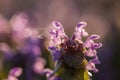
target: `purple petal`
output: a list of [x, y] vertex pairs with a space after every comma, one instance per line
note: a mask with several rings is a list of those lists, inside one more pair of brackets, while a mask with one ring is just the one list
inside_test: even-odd
[[60, 56], [60, 51], [58, 50], [53, 51], [52, 53], [54, 60], [55, 61], [59, 60]]
[[100, 36], [98, 35], [92, 34], [94, 35], [92, 35], [87, 39], [95, 40], [100, 38]]
[[96, 50], [88, 49], [85, 54], [86, 54], [86, 56], [92, 57], [96, 56], [96, 52], [97, 54]]
[[90, 39], [88, 39], [82, 44], [87, 48], [91, 48], [94, 43], [94, 41]]
[[22, 73], [22, 68], [18, 67], [14, 67], [16, 68], [11, 69], [9, 73], [11, 75], [16, 76], [14, 77], [19, 77]]
[[59, 77], [57, 76], [53, 79], [56, 80], [63, 80]]
[[82, 32], [80, 32], [76, 30], [74, 33], [74, 35], [73, 35], [75, 40], [80, 40], [78, 41], [82, 42]]
[[75, 39], [77, 40], [81, 40], [81, 36], [82, 37], [80, 33], [81, 32], [75, 31], [74, 34]]
[[[18, 80], [15, 76], [11, 75], [9, 75], [7, 79], [8, 80]], [[5, 78], [5, 80], [6, 80], [6, 79]]]
[[100, 48], [102, 45], [102, 43], [94, 43], [93, 47], [96, 48]]
[[86, 29], [82, 29], [81, 34], [84, 38], [85, 37], [89, 35], [85, 30]]
[[96, 68], [94, 63], [90, 62], [88, 62], [86, 66], [86, 69], [92, 71], [96, 72], [94, 73], [98, 72], [98, 69]]
[[81, 28], [85, 27], [87, 24], [86, 22], [79, 22], [76, 27]]
[[85, 37], [89, 35], [85, 30], [85, 29], [82, 28], [84, 27], [88, 24], [84, 22], [81, 22], [76, 26], [74, 34], [76, 40], [80, 40], [81, 43], [82, 41], [81, 40], [82, 36]]
[[47, 80], [63, 80], [59, 77], [54, 75], [55, 76], [49, 77], [53, 72], [53, 70], [46, 68], [45, 70], [44, 68], [43, 74], [46, 75]]
[[52, 35], [56, 35], [56, 31], [52, 29], [48, 30], [48, 32]]
[[55, 44], [61, 44], [61, 40], [58, 38], [54, 38], [52, 39], [54, 43]]
[[38, 46], [34, 46], [32, 49], [32, 50], [35, 55], [35, 56], [39, 56], [41, 53], [40, 47]]
[[92, 63], [96, 64], [100, 64], [100, 61], [99, 60], [95, 58], [95, 59], [90, 60], [89, 62]]
[[94, 69], [94, 70], [92, 71], [96, 73], [100, 71], [98, 69]]
[[43, 71], [44, 67], [44, 65], [40, 62], [36, 62], [34, 65], [33, 70], [37, 73], [41, 73]]
[[89, 61], [86, 66], [87, 69], [95, 72], [98, 72], [98, 69], [96, 69], [95, 64], [100, 64], [100, 61], [99, 61], [97, 56], [95, 56], [95, 58]]
[[45, 64], [46, 64], [46, 61], [42, 58], [37, 58], [34, 65], [33, 66], [33, 70], [37, 73], [41, 74], [43, 72]]
[[57, 37], [58, 35], [60, 38], [64, 38], [62, 37], [66, 36], [64, 30], [65, 29], [58, 29], [56, 35], [57, 33]]
[[56, 47], [52, 46], [49, 46], [48, 49], [51, 50], [56, 50]]
[[56, 21], [54, 21], [53, 24], [53, 26], [57, 28], [61, 28], [62, 26], [60, 22]]
[[42, 74], [46, 76], [48, 78], [53, 72], [53, 70], [47, 68], [45, 69], [44, 69]]
[[88, 62], [86, 66], [87, 69], [90, 70], [95, 70], [95, 64], [94, 63]]
[[61, 39], [58, 37], [54, 37], [50, 40], [52, 41], [51, 44], [53, 45], [57, 45], [61, 44]]

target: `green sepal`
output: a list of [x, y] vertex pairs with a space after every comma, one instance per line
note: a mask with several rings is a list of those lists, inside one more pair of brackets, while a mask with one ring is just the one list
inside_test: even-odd
[[68, 68], [63, 65], [62, 64], [58, 70], [55, 75], [58, 76], [59, 76], [64, 80], [90, 80], [90, 78], [88, 74], [88, 72], [85, 68], [85, 64], [88, 62], [85, 60], [83, 60], [83, 65], [82, 63], [81, 68], [77, 69]]

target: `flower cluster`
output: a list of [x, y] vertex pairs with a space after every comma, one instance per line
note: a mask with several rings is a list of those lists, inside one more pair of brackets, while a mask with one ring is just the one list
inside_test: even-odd
[[[70, 39], [65, 33], [63, 27], [60, 23], [61, 22], [56, 21], [52, 23], [54, 24], [52, 25], [56, 28], [54, 29], [50, 29], [49, 32], [51, 37], [48, 49], [50, 50], [53, 56], [54, 60], [54, 61], [58, 63], [62, 61], [70, 67], [74, 68], [75, 69], [79, 69], [84, 60], [86, 61], [85, 68], [86, 69], [91, 71], [98, 72], [98, 69], [96, 69], [95, 64], [99, 64], [101, 62], [98, 59], [96, 49], [101, 47], [103, 45], [99, 42], [96, 42], [95, 44], [94, 40], [101, 38], [99, 37], [101, 36], [97, 35], [94, 34], [90, 36], [89, 35], [84, 28], [86, 27], [87, 23], [85, 22], [79, 22], [76, 27], [75, 30], [75, 31], [72, 37]], [[85, 40], [87, 41], [83, 41], [82, 37], [83, 38], [85, 37], [89, 37]], [[91, 59], [92, 60], [87, 60], [87, 57], [90, 57]]]
[[[43, 43], [43, 38], [39, 37], [39, 33], [37, 29], [30, 25], [28, 18], [28, 16], [24, 13], [20, 13], [15, 15], [14, 15], [10, 21], [7, 21], [4, 17], [0, 15], [0, 53], [2, 53], [2, 57], [4, 58], [0, 58], [0, 61], [3, 61], [5, 63], [5, 67], [4, 68], [4, 64], [0, 64], [1, 65], [0, 68], [4, 69], [3, 70], [10, 67], [11, 68], [12, 68], [9, 72], [9, 74], [8, 71], [6, 71], [6, 75], [8, 72], [8, 74], [7, 80], [17, 80], [19, 79], [25, 74], [24, 78], [27, 80], [32, 80], [36, 77], [33, 74], [35, 73], [42, 74], [43, 71], [46, 64], [46, 60], [40, 55], [42, 55], [41, 51], [42, 41]], [[0, 74], [0, 78], [1, 80], [1, 76]], [[2, 78], [4, 78], [3, 76]], [[7, 65], [9, 66], [6, 66]]]

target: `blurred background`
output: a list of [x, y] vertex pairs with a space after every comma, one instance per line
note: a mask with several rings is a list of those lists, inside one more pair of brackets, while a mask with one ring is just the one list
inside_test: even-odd
[[[93, 73], [93, 80], [120, 80], [120, 0], [0, 0], [0, 80], [4, 80], [9, 75], [9, 71], [14, 67], [22, 67], [23, 71], [22, 75], [17, 78], [20, 80], [46, 80], [45, 78], [40, 75], [41, 70], [45, 67], [53, 68], [53, 62], [50, 54], [48, 50], [47, 52], [47, 47], [49, 39], [48, 30], [51, 26], [51, 22], [55, 20], [57, 20], [61, 22], [64, 26], [65, 31], [68, 36], [70, 36], [73, 34], [75, 26], [79, 21], [83, 21], [87, 22], [88, 26], [87, 24], [86, 31], [90, 34], [97, 34], [101, 36], [100, 40], [99, 40], [103, 45], [104, 46], [97, 50], [98, 52], [98, 56], [101, 62], [102, 63], [96, 66], [99, 70], [99, 72], [97, 73]], [[38, 67], [41, 66], [40, 68]]]

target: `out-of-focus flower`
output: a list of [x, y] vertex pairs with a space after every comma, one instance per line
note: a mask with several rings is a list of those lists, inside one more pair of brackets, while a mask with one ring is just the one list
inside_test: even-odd
[[[55, 29], [50, 29], [49, 32], [51, 36], [51, 38], [48, 49], [50, 50], [53, 56], [54, 60], [57, 64], [55, 69], [52, 75], [53, 75], [58, 72], [59, 72], [61, 65], [63, 68], [64, 69], [68, 68], [73, 70], [73, 72], [70, 73], [74, 73], [74, 69], [75, 70], [77, 70], [82, 69], [85, 74], [86, 69], [88, 73], [88, 70], [96, 72], [98, 72], [98, 71], [95, 66], [95, 64], [99, 64], [101, 62], [98, 59], [96, 49], [101, 47], [103, 45], [100, 43], [95, 43], [94, 40], [101, 38], [99, 37], [101, 36], [97, 35], [94, 34], [90, 36], [89, 35], [85, 30], [84, 27], [86, 27], [87, 23], [85, 22], [79, 22], [76, 27], [75, 30], [75, 31], [72, 37], [71, 38], [67, 38], [69, 37], [65, 34], [63, 27], [59, 22], [55, 21], [54, 23], [53, 21], [53, 27], [54, 25]], [[87, 41], [83, 41], [82, 37], [83, 38], [86, 37], [89, 36], [86, 40]], [[93, 59], [92, 60], [88, 60], [85, 58], [89, 57]], [[78, 78], [77, 80], [79, 80]], [[85, 78], [84, 80], [86, 80]]]
[[46, 62], [43, 58], [39, 57], [37, 58], [36, 58], [33, 68], [34, 71], [39, 74], [42, 74], [43, 71], [45, 66]]
[[5, 80], [18, 80], [17, 77], [19, 77], [22, 73], [22, 68], [18, 67], [15, 67], [9, 71], [8, 78]]
[[[10, 70], [10, 72], [8, 74], [7, 80], [18, 80], [22, 78], [26, 80], [34, 80], [36, 78], [35, 75], [37, 73], [41, 74], [43, 71], [46, 64], [46, 60], [40, 56], [42, 55], [41, 51], [41, 48], [43, 40], [43, 38], [39, 37], [39, 35], [38, 31], [35, 27], [33, 28], [29, 23], [28, 16], [24, 13], [20, 13], [15, 15], [14, 15], [10, 21], [9, 26], [11, 30], [11, 32], [7, 34], [6, 33], [7, 37], [9, 37], [11, 38], [6, 40], [9, 41], [11, 39], [12, 42], [14, 42], [9, 44], [4, 41], [6, 38], [2, 40], [1, 39], [3, 38], [0, 38], [0, 48], [0, 52], [2, 52], [3, 58], [3, 60], [2, 60], [5, 64], [8, 63], [7, 65], [14, 68]], [[0, 29], [0, 36], [1, 37], [2, 34], [1, 33], [5, 32], [4, 30], [8, 30], [6, 28], [4, 29], [4, 27], [5, 25], [3, 24], [4, 20], [3, 20], [0, 15], [0, 27], [3, 27], [1, 31]], [[1, 65], [1, 62], [0, 64], [0, 69], [4, 68], [4, 65]], [[22, 76], [21, 74], [22, 72], [23, 69], [23, 73]], [[7, 70], [6, 67], [5, 68], [5, 70]], [[21, 75], [21, 77], [19, 77], [20, 75]], [[21, 69], [22, 67], [22, 70]]]
[[22, 73], [22, 69], [18, 67], [14, 67], [16, 68], [11, 69], [9, 73], [9, 75], [14, 75], [12, 76], [19, 77]]
[[4, 53], [3, 56], [4, 54], [5, 59], [9, 59], [13, 54], [11, 54], [12, 52], [10, 46], [8, 44], [1, 42], [0, 45], [0, 51]]
[[54, 76], [50, 77], [50, 76], [53, 72], [53, 70], [46, 68], [45, 70], [44, 68], [43, 75], [45, 75], [47, 79], [48, 80], [62, 80], [60, 77], [56, 76]]
[[21, 45], [22, 43], [23, 45], [25, 40], [23, 39], [29, 38], [34, 39], [34, 38], [38, 39], [38, 37], [35, 37], [39, 35], [37, 29], [31, 27], [30, 23], [28, 19], [28, 16], [24, 13], [20, 13], [15, 15], [14, 15], [10, 21], [10, 24], [12, 28], [13, 31], [12, 34], [13, 41], [14, 39], [16, 43], [20, 45]]

